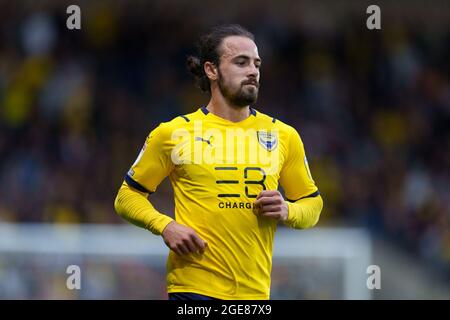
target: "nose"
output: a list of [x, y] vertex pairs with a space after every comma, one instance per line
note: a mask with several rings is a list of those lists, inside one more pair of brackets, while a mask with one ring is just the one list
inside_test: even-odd
[[253, 78], [257, 80], [258, 82], [259, 78], [259, 70], [254, 64], [250, 64], [249, 69], [247, 76], [249, 78]]

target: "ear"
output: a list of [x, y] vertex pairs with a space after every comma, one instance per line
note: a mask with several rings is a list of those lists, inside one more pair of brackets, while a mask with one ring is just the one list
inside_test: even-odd
[[208, 78], [213, 81], [218, 79], [218, 70], [216, 66], [211, 62], [205, 62], [204, 65], [204, 70]]

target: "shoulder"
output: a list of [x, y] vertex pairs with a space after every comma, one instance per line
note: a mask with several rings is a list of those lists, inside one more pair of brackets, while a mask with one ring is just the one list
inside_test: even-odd
[[258, 119], [266, 126], [267, 126], [273, 130], [277, 130], [282, 134], [289, 136], [293, 134], [298, 134], [297, 130], [292, 126], [270, 115], [268, 115], [258, 111], [256, 111], [257, 113]]
[[154, 133], [163, 138], [169, 138], [173, 132], [179, 129], [183, 129], [192, 125], [193, 120], [199, 119], [198, 111], [196, 111], [191, 113], [177, 116], [170, 120], [165, 122], [162, 122], [152, 131], [151, 136]]
[[287, 152], [292, 149], [303, 148], [303, 142], [297, 129], [291, 125], [288, 124], [276, 118], [266, 114], [259, 112], [258, 117], [261, 121], [261, 125], [265, 128], [269, 128], [277, 132], [278, 139], [284, 150]]

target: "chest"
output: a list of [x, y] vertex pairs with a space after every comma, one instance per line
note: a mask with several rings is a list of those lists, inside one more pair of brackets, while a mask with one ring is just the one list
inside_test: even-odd
[[172, 153], [172, 159], [175, 164], [175, 174], [177, 179], [195, 189], [213, 193], [217, 197], [240, 197], [255, 198], [263, 190], [272, 190], [277, 188], [281, 167], [284, 161], [283, 147], [280, 142], [278, 132], [252, 129], [246, 130], [226, 130], [210, 129], [203, 131], [186, 131], [185, 135], [175, 144]]

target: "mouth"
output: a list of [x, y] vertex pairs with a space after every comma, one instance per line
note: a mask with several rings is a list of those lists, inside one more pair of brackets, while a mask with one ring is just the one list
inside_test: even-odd
[[257, 82], [253, 82], [254, 81], [250, 82], [244, 82], [243, 85], [249, 85], [253, 86], [257, 88], [259, 87], [259, 84]]

